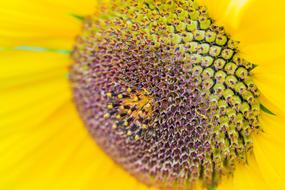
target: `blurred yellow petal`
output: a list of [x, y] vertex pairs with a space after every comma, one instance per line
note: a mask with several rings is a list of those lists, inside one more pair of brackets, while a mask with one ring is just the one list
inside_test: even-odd
[[262, 64], [258, 65], [258, 67], [254, 69], [254, 78], [255, 82], [260, 90], [262, 94], [261, 98], [262, 102], [267, 102], [268, 106], [267, 107], [270, 105], [270, 109], [278, 115], [276, 116], [282, 117], [283, 114], [284, 116], [285, 110], [285, 101], [283, 97], [282, 96], [285, 92], [285, 76], [284, 78], [285, 66], [283, 60], [284, 59], [280, 59], [276, 58], [276, 59], [272, 58], [272, 60]]
[[259, 165], [260, 171], [269, 189], [285, 189], [285, 183], [284, 185], [285, 176], [284, 172], [285, 168], [284, 162], [285, 148], [284, 150], [285, 142], [284, 138], [285, 134], [284, 122], [284, 118], [276, 117], [271, 117], [268, 115], [264, 114], [262, 118], [262, 122], [264, 130], [264, 133], [259, 135], [255, 138], [254, 147], [254, 151], [258, 165]]
[[[115, 165], [94, 143], [92, 139], [88, 134], [78, 117], [72, 102], [68, 101], [63, 105], [55, 104], [51, 107], [57, 107], [57, 110], [53, 113], [36, 128], [31, 131], [28, 130], [30, 126], [26, 126], [25, 130], [15, 131], [13, 135], [1, 139], [1, 143], [11, 141], [11, 145], [8, 149], [0, 150], [5, 152], [4, 156], [1, 156], [1, 174], [0, 185], [1, 189], [86, 189], [134, 189], [137, 182], [126, 173]], [[35, 118], [38, 113], [34, 113]], [[26, 125], [24, 122], [22, 125]]]
[[[52, 7], [56, 7], [65, 13], [72, 13], [78, 15], [85, 16], [93, 13], [96, 11], [96, 7], [98, 3], [98, 0], [79, 0], [81, 1], [75, 0], [67, 0], [69, 1], [63, 0], [56, 0], [58, 1], [50, 0], [42, 0], [40, 1], [44, 4], [46, 4]], [[37, 2], [39, 1], [34, 0], [33, 1]]]
[[[14, 122], [18, 113], [21, 114], [25, 110], [28, 112], [32, 109], [34, 105], [39, 107], [43, 106], [52, 100], [59, 99], [68, 99], [71, 97], [71, 93], [69, 89], [69, 85], [66, 79], [62, 78], [63, 79], [50, 79], [49, 81], [39, 82], [35, 84], [31, 85], [24, 86], [19, 88], [10, 89], [0, 93], [1, 102], [0, 105], [1, 107], [0, 116], [4, 115], [6, 117], [2, 118], [0, 126], [4, 126], [9, 124], [6, 124], [6, 120], [10, 120]], [[13, 116], [10, 119], [9, 116]], [[38, 102], [43, 102], [39, 104]]]
[[233, 183], [233, 177], [226, 177], [228, 178], [224, 178], [221, 182], [222, 183], [218, 185], [217, 190], [232, 190], [234, 188]]
[[[66, 189], [114, 189], [135, 189], [138, 182], [115, 164], [97, 147], [82, 124], [78, 116], [70, 96], [70, 91], [67, 85], [67, 80], [62, 81], [56, 80], [53, 82], [47, 82], [41, 83], [41, 86], [34, 85], [26, 89], [20, 89], [15, 92], [6, 93], [7, 106], [10, 101], [20, 102], [12, 106], [19, 109], [9, 110], [9, 116], [1, 117], [1, 131], [0, 150], [1, 154], [0, 163], [0, 171], [1, 175], [0, 184], [0, 189]], [[21, 103], [21, 98], [25, 103]]]
[[[0, 137], [0, 151], [1, 155], [0, 162], [0, 189], [19, 189], [23, 190], [28, 189], [72, 189], [76, 190], [89, 189], [103, 189], [107, 190], [112, 189], [135, 189], [139, 184], [136, 180], [120, 168], [107, 157], [94, 142], [81, 122], [75, 109], [67, 76], [67, 69], [70, 62], [69, 55], [45, 52], [15, 51], [4, 51], [0, 53], [2, 70], [0, 72], [1, 80], [1, 87], [5, 89], [0, 92], [0, 116], [1, 122], [0, 126], [1, 132]], [[147, 189], [143, 184], [141, 189]]]
[[285, 70], [285, 61], [284, 50], [285, 36], [283, 31], [285, 28], [285, 18], [282, 12], [284, 10], [285, 4], [282, 0], [275, 3], [270, 3], [263, 1], [252, 1], [248, 9], [244, 14], [238, 34], [242, 42], [241, 51], [247, 59], [258, 65], [258, 66], [253, 72], [255, 81], [262, 93], [262, 101], [267, 102], [267, 106], [274, 112], [281, 117], [285, 112], [285, 101], [280, 95], [284, 94], [285, 80], [284, 74]]
[[243, 166], [239, 166], [236, 170], [234, 174], [233, 183], [233, 189], [236, 190], [242, 190], [247, 189], [251, 190], [255, 189], [262, 190], [268, 190], [268, 188], [264, 182], [264, 181], [261, 175], [260, 176], [260, 171], [256, 162], [255, 158], [252, 156], [251, 156], [248, 161], [248, 165]]
[[269, 189], [267, 185], [264, 181], [263, 177], [260, 173], [260, 170], [258, 164], [255, 159], [253, 155], [252, 154], [248, 161], [248, 164], [243, 166], [238, 166], [232, 177], [224, 178], [222, 182], [218, 187], [217, 190], [243, 190], [248, 189], [253, 190], [257, 189], [261, 190], [265, 190]]
[[199, 2], [203, 5], [207, 7], [208, 10], [211, 17], [212, 18], [216, 20], [214, 21], [219, 21], [225, 18], [226, 11], [228, 6], [229, 6], [230, 0], [200, 0]]
[[98, 1], [89, 0], [75, 1], [77, 0], [67, 1], [62, 1], [40, 0], [42, 1], [30, 0], [25, 1], [17, 0], [13, 0], [9, 1], [5, 1], [1, 3], [0, 12], [1, 15], [0, 20], [0, 47], [11, 47], [19, 45], [34, 45], [43, 47], [66, 48], [72, 48], [71, 44], [77, 34], [78, 35], [81, 29], [81, 20], [77, 19], [74, 15], [85, 16], [95, 12], [96, 2]]
[[33, 82], [40, 82], [44, 80], [48, 80], [56, 77], [60, 77], [67, 80], [67, 70], [68, 66], [71, 62], [68, 55], [56, 53], [42, 52], [20, 51], [11, 51], [1, 51], [0, 54], [1, 64], [0, 62], [1, 67], [0, 74], [0, 89], [4, 89], [9, 87], [9, 88], [21, 85], [28, 84], [32, 86]]
[[208, 9], [210, 16], [215, 20], [216, 24], [217, 24], [226, 28], [227, 33], [228, 33], [235, 38], [235, 34], [240, 28], [241, 17], [243, 12], [246, 8], [251, 0], [201, 0], [202, 4], [206, 6]]
[[0, 50], [14, 50], [18, 48], [23, 46], [36, 47], [47, 48], [51, 49], [64, 50], [72, 50], [74, 43], [74, 37], [70, 38], [71, 37], [40, 37], [42, 36], [36, 37], [24, 37], [26, 38], [21, 37], [17, 37], [13, 36], [14, 37], [8, 36], [10, 37], [0, 38]]
[[202, 3], [207, 6], [211, 17], [215, 19], [218, 24], [225, 27], [227, 32], [236, 40], [238, 40], [241, 42], [241, 46], [242, 52], [244, 47], [262, 43], [266, 43], [279, 42], [280, 39], [284, 40], [285, 35], [284, 31], [285, 27], [285, 19], [284, 15], [285, 3], [284, 1], [274, 0], [270, 2], [263, 0], [201, 0]]
[[268, 188], [264, 182], [263, 176], [260, 174], [260, 170], [258, 165], [253, 155], [251, 155], [248, 161], [248, 165], [238, 166], [232, 177], [224, 178], [222, 182], [218, 187], [217, 190], [243, 190], [248, 189], [253, 190], [257, 189], [262, 190], [267, 190]]
[[243, 46], [247, 46], [252, 44], [270, 42], [275, 41], [284, 40], [285, 36], [284, 30], [285, 28], [285, 15], [284, 17], [285, 2], [278, 0], [269, 1], [263, 0], [250, 0], [248, 4], [242, 13], [241, 12], [240, 23], [238, 29], [235, 33], [235, 38], [241, 41]]
[[[63, 13], [53, 7], [49, 8], [40, 3], [32, 2], [19, 1], [19, 3], [12, 5], [10, 4], [14, 1], [7, 1], [11, 3], [6, 3], [0, 7], [0, 12], [1, 16], [0, 21], [0, 36], [17, 37], [54, 37], [72, 37], [76, 35], [80, 30], [80, 22], [69, 15]], [[47, 10], [48, 11], [52, 9], [55, 9], [55, 14], [47, 14]]]

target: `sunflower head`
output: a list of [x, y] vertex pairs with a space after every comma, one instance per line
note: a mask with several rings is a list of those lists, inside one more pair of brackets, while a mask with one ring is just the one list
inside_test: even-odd
[[207, 187], [215, 185], [220, 181], [223, 176], [231, 175], [238, 163], [245, 163], [247, 155], [252, 149], [251, 133], [259, 131], [259, 117], [260, 113], [259, 92], [251, 77], [251, 70], [256, 66], [241, 57], [238, 50], [238, 42], [231, 39], [222, 26], [216, 25], [213, 19], [209, 17], [207, 10], [204, 6], [200, 6], [195, 0], [178, 0], [172, 1], [146, 0], [136, 1], [129, 0], [119, 3], [115, 1], [108, 6], [102, 6], [101, 11], [85, 20], [84, 29], [77, 41], [73, 54], [74, 63], [71, 69], [71, 79], [76, 104], [87, 127], [96, 141], [112, 158], [129, 172], [143, 182], [163, 188], [169, 188], [178, 187], [182, 189], [187, 189], [196, 185], [199, 180]]

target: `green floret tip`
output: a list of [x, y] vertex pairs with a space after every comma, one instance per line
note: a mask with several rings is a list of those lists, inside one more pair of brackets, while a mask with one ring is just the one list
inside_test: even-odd
[[217, 190], [216, 186], [211, 186], [207, 189], [210, 190]]
[[269, 110], [266, 106], [261, 103], [260, 105], [260, 109], [264, 112], [268, 114], [276, 116], [276, 114]]
[[67, 55], [71, 54], [72, 51], [71, 50], [59, 49], [55, 49], [42, 47], [28, 46], [16, 46], [18, 47], [10, 48], [1, 48], [0, 46], [0, 51], [24, 51], [41, 52], [49, 52], [54, 53]]
[[77, 19], [78, 20], [82, 21], [85, 20], [85, 17], [81, 15], [77, 15], [77, 14], [72, 13], [69, 15]]

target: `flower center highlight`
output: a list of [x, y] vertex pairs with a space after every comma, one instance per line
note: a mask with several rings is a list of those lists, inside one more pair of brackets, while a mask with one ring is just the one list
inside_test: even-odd
[[74, 93], [74, 98], [81, 116], [86, 126], [96, 141], [111, 158], [139, 180], [147, 184], [162, 188], [193, 189], [200, 181], [206, 187], [215, 186], [221, 181], [222, 177], [232, 175], [237, 164], [246, 164], [247, 155], [252, 151], [252, 133], [260, 132], [259, 121], [260, 109], [259, 92], [251, 77], [251, 70], [256, 66], [239, 56], [238, 42], [232, 40], [223, 27], [215, 25], [214, 20], [210, 18], [205, 7], [200, 5], [194, 0], [167, 0], [162, 2], [158, 0], [144, 0], [136, 1], [128, 0], [123, 2], [114, 1], [106, 5], [102, 5], [100, 11], [86, 19], [83, 31], [76, 43], [73, 54], [74, 63], [71, 68], [70, 78]]

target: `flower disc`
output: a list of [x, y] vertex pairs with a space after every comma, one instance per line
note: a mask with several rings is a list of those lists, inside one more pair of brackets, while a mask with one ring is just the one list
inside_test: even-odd
[[252, 149], [251, 133], [259, 131], [260, 104], [258, 100], [259, 92], [250, 75], [254, 65], [240, 57], [238, 50], [238, 42], [232, 40], [223, 27], [215, 25], [214, 21], [209, 17], [206, 8], [191, 0], [168, 0], [162, 3], [158, 0], [148, 0], [134, 1], [128, 0], [124, 2], [113, 2], [106, 6], [101, 6], [101, 12], [86, 19], [83, 31], [77, 41], [73, 55], [74, 63], [71, 68], [70, 78], [74, 93], [74, 98], [81, 116], [90, 132], [96, 141], [109, 156], [116, 162], [137, 178], [147, 184], [165, 188], [192, 189], [199, 180], [207, 187], [217, 184], [223, 176], [233, 174], [236, 164], [246, 162], [247, 155]]

